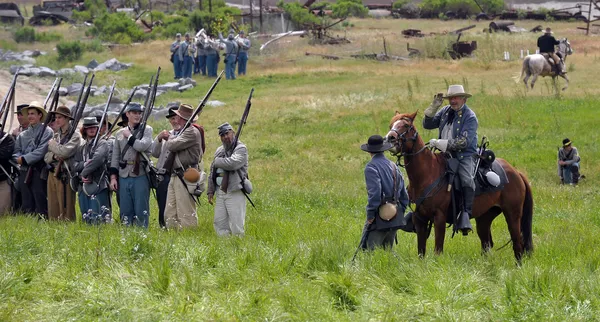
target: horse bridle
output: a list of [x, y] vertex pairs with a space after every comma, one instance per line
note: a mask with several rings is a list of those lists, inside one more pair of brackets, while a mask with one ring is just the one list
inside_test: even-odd
[[[422, 152], [428, 146], [424, 145], [418, 152], [412, 152], [413, 148], [411, 146], [411, 151], [403, 151], [403, 146], [407, 141], [416, 142], [419, 135], [417, 129], [413, 125], [413, 120], [406, 117], [404, 117], [399, 120], [404, 120], [409, 122], [410, 126], [406, 127], [405, 125], [406, 130], [401, 133], [396, 129], [392, 126], [391, 130], [397, 134], [396, 143], [399, 147], [400, 153], [391, 153], [398, 158], [397, 164], [402, 167], [406, 166], [410, 163], [401, 164], [401, 158], [407, 156], [413, 156], [418, 154]], [[414, 136], [407, 138], [406, 134], [412, 130], [414, 131]]]

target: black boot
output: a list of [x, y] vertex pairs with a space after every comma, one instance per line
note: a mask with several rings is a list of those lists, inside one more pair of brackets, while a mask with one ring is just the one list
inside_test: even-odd
[[466, 236], [470, 232], [472, 231], [472, 226], [470, 222], [470, 216], [472, 213], [472, 208], [474, 197], [474, 190], [466, 187], [462, 189], [463, 201], [463, 211], [459, 215], [456, 228], [457, 230], [461, 230], [462, 234]]
[[580, 167], [572, 165], [571, 167], [572, 181], [571, 181], [573, 185], [577, 185], [579, 181], [580, 177], [579, 168]]

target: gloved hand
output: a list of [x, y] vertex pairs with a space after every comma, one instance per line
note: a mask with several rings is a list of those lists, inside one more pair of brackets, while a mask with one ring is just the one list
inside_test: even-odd
[[429, 142], [429, 146], [432, 147], [436, 148], [443, 152], [446, 152], [448, 144], [448, 140], [435, 139], [431, 139]]
[[439, 108], [442, 106], [443, 102], [443, 93], [439, 93], [434, 96], [434, 97], [433, 101], [429, 107], [424, 111], [424, 115], [431, 118], [434, 117]]

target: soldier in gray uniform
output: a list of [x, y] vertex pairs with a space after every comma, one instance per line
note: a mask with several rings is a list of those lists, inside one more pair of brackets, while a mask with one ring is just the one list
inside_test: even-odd
[[[13, 212], [18, 212], [22, 210], [22, 203], [21, 188], [19, 185], [19, 171], [15, 167], [11, 167], [10, 170], [15, 182], [12, 188], [12, 206]], [[14, 129], [11, 134], [15, 142], [19, 134], [27, 129], [29, 125], [29, 121], [27, 117], [22, 114], [22, 110], [28, 107], [28, 104], [22, 104], [17, 106], [17, 110], [15, 113], [19, 122], [19, 126]]]
[[80, 183], [77, 188], [79, 205], [82, 215], [84, 221], [90, 223], [95, 222], [101, 212], [102, 205], [110, 209], [107, 175], [108, 169], [106, 165], [108, 161], [109, 149], [107, 141], [100, 135], [95, 150], [92, 150], [92, 145], [99, 127], [98, 120], [94, 117], [88, 117], [84, 119], [81, 132], [82, 137], [85, 141], [78, 149], [74, 157], [72, 168], [74, 172], [78, 174]]
[[225, 44], [226, 48], [225, 59], [224, 61], [226, 65], [225, 72], [226, 70], [226, 79], [231, 80], [235, 79], [235, 67], [237, 59], [238, 50], [238, 46], [234, 38], [234, 33], [231, 29], [228, 36], [227, 39], [223, 39], [222, 33], [219, 33], [219, 38], [221, 42]]
[[[152, 156], [158, 159], [156, 166], [158, 174], [159, 184], [156, 190], [156, 197], [159, 210], [159, 224], [161, 228], [166, 228], [164, 213], [166, 205], [168, 188], [170, 179], [170, 168], [166, 168], [165, 164], [170, 154], [170, 152], [163, 143], [168, 139], [170, 135], [176, 135], [175, 130], [168, 131], [164, 130], [158, 134], [153, 143], [152, 148]], [[175, 125], [175, 121], [174, 116], [177, 116], [174, 112], [179, 107], [175, 106], [170, 108], [166, 117], [174, 129]]]
[[580, 157], [578, 151], [576, 147], [572, 146], [572, 142], [567, 137], [563, 141], [563, 147], [559, 149], [558, 156], [558, 173], [561, 180], [561, 184], [577, 185], [579, 181], [582, 177], [579, 172]]
[[245, 37], [245, 33], [242, 29], [239, 33], [239, 35], [240, 39], [238, 40], [240, 47], [239, 45], [238, 64], [238, 75], [246, 75], [246, 69], [248, 58], [248, 51], [251, 47], [251, 43], [249, 39]]
[[[110, 186], [113, 191], [118, 191], [120, 202], [120, 217], [122, 222], [127, 225], [135, 224], [147, 228], [149, 219], [149, 203], [150, 189], [147, 171], [142, 162], [149, 157], [152, 144], [152, 128], [147, 125], [141, 138], [133, 136], [141, 122], [143, 107], [139, 104], [132, 103], [127, 107], [126, 114], [128, 121], [127, 126], [119, 130], [115, 135], [115, 140], [114, 144], [110, 170], [111, 176]], [[127, 151], [122, 155], [125, 150]]]
[[[242, 178], [247, 178], [248, 164], [248, 152], [246, 146], [239, 140], [232, 154], [229, 158], [225, 152], [229, 149], [235, 137], [235, 133], [232, 127], [229, 123], [224, 123], [218, 127], [222, 145], [218, 147], [215, 153], [213, 162], [210, 167], [209, 183], [207, 192], [208, 202], [212, 205], [215, 192], [217, 196], [215, 206], [214, 228], [219, 236], [232, 235], [243, 235], [244, 231], [246, 208], [246, 199], [242, 189]], [[223, 180], [225, 172], [229, 172], [228, 180]]]
[[[29, 127], [18, 135], [15, 146], [13, 157], [20, 166], [19, 185], [22, 189], [22, 212], [38, 214], [47, 219], [47, 180], [48, 172], [45, 166], [43, 159], [48, 150], [48, 142], [53, 136], [53, 131], [49, 127], [45, 127], [42, 123], [45, 119], [47, 113], [38, 102], [35, 101], [30, 103], [28, 107], [22, 110], [23, 115], [27, 117], [29, 121]], [[42, 131], [44, 131], [38, 142], [36, 140]]]
[[199, 38], [196, 43], [196, 58], [194, 68], [194, 74], [199, 74], [201, 72], [202, 76], [206, 76], [206, 61], [207, 57], [206, 52], [203, 41]]

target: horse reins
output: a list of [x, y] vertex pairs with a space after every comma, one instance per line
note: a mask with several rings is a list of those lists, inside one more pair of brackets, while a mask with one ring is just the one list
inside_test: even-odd
[[[417, 131], [412, 124], [412, 120], [406, 117], [400, 119], [410, 122], [410, 126], [403, 132], [399, 134], [399, 131], [392, 127], [391, 130], [395, 132], [398, 136], [397, 140], [402, 141], [400, 142], [404, 143], [408, 141], [416, 142], [419, 135]], [[401, 157], [414, 156], [419, 154], [424, 151], [427, 147], [425, 144], [421, 149], [416, 152], [412, 152], [412, 147], [411, 151], [407, 152], [393, 153], [393, 155], [397, 157], [397, 165], [401, 167], [405, 167], [411, 162], [404, 164], [401, 163]], [[413, 137], [409, 138], [405, 136], [411, 129], [415, 133]]]

